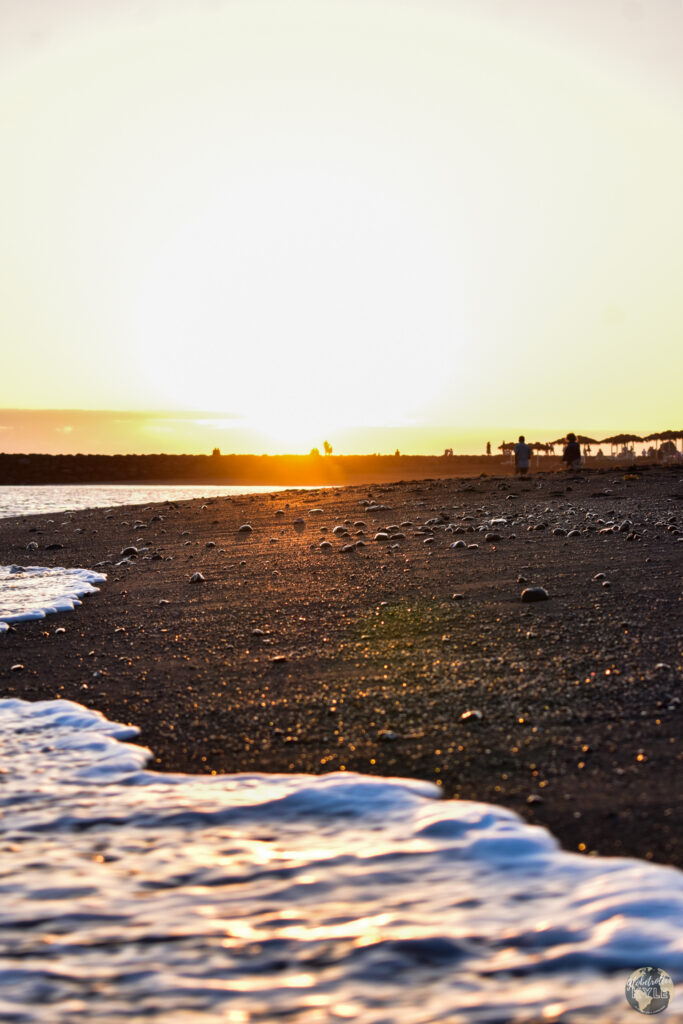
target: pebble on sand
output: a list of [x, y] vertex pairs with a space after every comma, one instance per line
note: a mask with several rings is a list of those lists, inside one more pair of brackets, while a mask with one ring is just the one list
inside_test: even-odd
[[245, 533], [251, 533], [253, 529], [251, 525], [247, 523], [240, 525], [238, 532]]
[[522, 601], [527, 603], [548, 600], [549, 596], [548, 592], [545, 588], [538, 586], [524, 588], [521, 597]]
[[189, 579], [189, 583], [200, 583], [205, 581], [205, 578], [201, 572], [195, 572]]
[[473, 723], [483, 719], [483, 713], [477, 709], [469, 709], [460, 714], [460, 720], [465, 723]]

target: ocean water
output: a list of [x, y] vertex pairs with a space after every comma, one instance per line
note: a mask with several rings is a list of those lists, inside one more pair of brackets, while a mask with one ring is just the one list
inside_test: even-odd
[[[71, 702], [0, 699], [0, 1020], [20, 1024], [214, 1024], [285, 1021], [297, 1024], [355, 1021], [372, 1024], [634, 1021], [623, 990], [633, 968], [658, 965], [683, 985], [683, 872], [636, 860], [584, 857], [562, 851], [552, 835], [498, 806], [444, 799], [430, 783], [340, 773], [323, 776], [253, 774], [217, 777], [158, 774], [145, 769], [150, 753], [132, 742], [138, 731]], [[107, 578], [80, 568], [11, 567], [0, 570], [0, 607], [19, 630], [21, 620], [69, 610]], [[680, 994], [665, 1016], [675, 1020]]]
[[485, 804], [442, 800], [432, 784], [340, 773], [319, 777], [258, 774], [208, 777], [156, 774], [143, 768], [149, 752], [128, 742], [137, 732], [68, 701], [0, 700], [0, 811], [0, 1020], [46, 1024], [130, 1022], [303, 1022], [355, 1021], [379, 1024], [528, 1021], [633, 1021], [623, 988], [632, 968], [654, 964], [683, 979], [683, 873], [637, 860], [583, 857], [561, 851], [548, 831], [525, 824], [511, 812]]
[[[0, 518], [45, 513], [57, 513], [69, 510], [73, 511], [89, 508], [144, 504], [166, 501], [181, 501], [195, 498], [267, 493], [290, 489], [281, 486], [243, 485], [180, 485], [94, 484], [90, 485], [70, 484], [68, 485], [0, 486]], [[302, 490], [313, 489], [305, 487], [297, 488]]]

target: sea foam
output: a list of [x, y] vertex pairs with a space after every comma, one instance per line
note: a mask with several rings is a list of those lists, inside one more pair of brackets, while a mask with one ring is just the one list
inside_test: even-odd
[[72, 609], [81, 603], [80, 598], [87, 593], [96, 593], [99, 589], [93, 584], [107, 581], [106, 575], [81, 568], [48, 568], [44, 567], [11, 565], [0, 567], [0, 631], [7, 631], [9, 623], [14, 622], [41, 619], [50, 613]]
[[633, 1021], [633, 1012], [624, 999], [624, 981], [635, 967], [654, 964], [683, 980], [683, 873], [636, 860], [584, 857], [563, 852], [548, 831], [525, 823], [509, 810], [475, 802], [445, 801], [430, 783], [338, 773], [322, 776], [256, 774], [212, 777], [161, 774], [145, 770], [150, 751], [129, 742], [137, 731], [68, 701], [29, 702], [0, 699], [0, 807], [3, 825], [0, 915], [0, 1019], [20, 1022], [111, 1024], [122, 1020], [172, 1023], [360, 1021], [364, 1024], [425, 1024], [429, 1022]]

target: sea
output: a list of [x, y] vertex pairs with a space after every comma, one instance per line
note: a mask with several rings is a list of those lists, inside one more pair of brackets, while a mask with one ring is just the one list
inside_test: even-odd
[[[339, 772], [321, 776], [255, 773], [218, 776], [165, 775], [147, 768], [152, 753], [135, 742], [139, 731], [67, 700], [0, 699], [0, 1021], [16, 1024], [214, 1024], [358, 1022], [362, 1024], [632, 1022], [635, 1014], [624, 995], [630, 972], [645, 966], [660, 967], [683, 989], [683, 873], [673, 868], [633, 859], [585, 856], [563, 851], [553, 835], [497, 805], [445, 799], [432, 783]], [[5, 566], [0, 571], [0, 620], [20, 631], [23, 620], [48, 615], [52, 627], [108, 580], [84, 567]], [[115, 504], [98, 488], [23, 488], [14, 515]], [[163, 488], [163, 499], [222, 493], [225, 489]], [[117, 488], [125, 504], [154, 501], [146, 488]], [[683, 1001], [679, 990], [664, 1017], [678, 1020]]]
[[[195, 498], [267, 493], [291, 489], [280, 486], [248, 485], [187, 485], [89, 484], [75, 485], [0, 485], [0, 518], [43, 513], [55, 513], [93, 508], [106, 508], [124, 505], [135, 505], [166, 501], [181, 501]], [[302, 487], [297, 489], [321, 489]]]

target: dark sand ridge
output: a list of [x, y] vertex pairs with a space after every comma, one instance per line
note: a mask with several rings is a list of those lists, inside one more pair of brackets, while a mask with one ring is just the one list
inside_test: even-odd
[[[8, 563], [93, 567], [135, 544], [140, 554], [128, 563], [102, 565], [110, 580], [74, 612], [18, 625], [0, 638], [0, 695], [38, 699], [65, 697], [140, 727], [158, 769], [195, 772], [322, 772], [343, 770], [434, 779], [447, 795], [508, 805], [532, 822], [545, 825], [571, 850], [635, 856], [683, 866], [683, 827], [680, 814], [681, 746], [681, 470], [654, 468], [640, 473], [547, 474], [524, 481], [487, 477], [207, 500], [0, 521], [0, 561]], [[547, 587], [550, 600], [524, 604], [520, 595], [527, 584]], [[392, 525], [403, 538], [374, 540], [379, 527]], [[342, 546], [360, 538], [367, 546], [342, 553]], [[387, 508], [369, 510], [360, 503], [370, 497]], [[503, 516], [507, 521], [477, 533], [477, 527]], [[346, 524], [350, 536], [335, 535], [332, 528]], [[479, 547], [450, 548], [457, 539]], [[206, 581], [188, 582], [200, 570]]]

